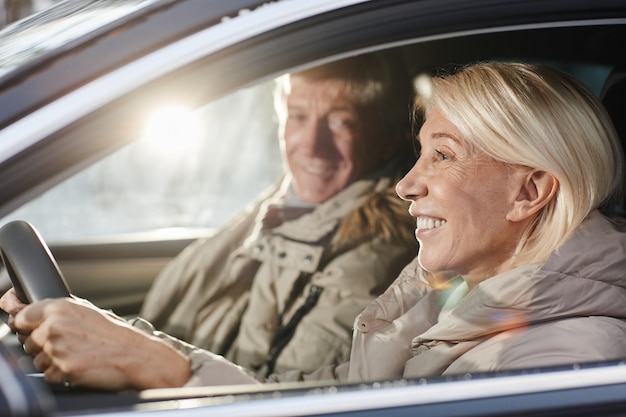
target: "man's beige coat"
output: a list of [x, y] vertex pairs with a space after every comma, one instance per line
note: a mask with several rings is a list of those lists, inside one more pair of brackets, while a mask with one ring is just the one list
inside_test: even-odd
[[[295, 219], [280, 222], [283, 189], [276, 190], [214, 236], [191, 245], [160, 274], [146, 300], [140, 315], [164, 332], [225, 356], [237, 363], [262, 375], [266, 372], [266, 361], [271, 339], [281, 325], [285, 325], [303, 304], [314, 286], [323, 289], [315, 306], [298, 324], [290, 341], [278, 356], [275, 372], [297, 369], [309, 372], [326, 365], [343, 363], [349, 359], [354, 318], [391, 284], [401, 270], [417, 253], [417, 244], [412, 234], [414, 223], [408, 212], [408, 204], [395, 195], [395, 185], [401, 174], [385, 175], [384, 171], [358, 181], [313, 210]], [[280, 226], [261, 229], [263, 224], [278, 222]]]

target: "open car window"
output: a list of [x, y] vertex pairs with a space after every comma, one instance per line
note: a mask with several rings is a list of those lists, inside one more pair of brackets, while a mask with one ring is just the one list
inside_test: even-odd
[[279, 147], [277, 125], [273, 101], [274, 81], [270, 80], [255, 86], [242, 89], [195, 109], [165, 99], [147, 108], [141, 137], [77, 173], [2, 219], [1, 224], [16, 219], [24, 219], [36, 225], [44, 238], [51, 243], [60, 244], [87, 238], [91, 240], [120, 234], [137, 233], [152, 234], [156, 239], [158, 231], [176, 232], [171, 229], [217, 229], [241, 211], [265, 189], [278, 180], [283, 173]]

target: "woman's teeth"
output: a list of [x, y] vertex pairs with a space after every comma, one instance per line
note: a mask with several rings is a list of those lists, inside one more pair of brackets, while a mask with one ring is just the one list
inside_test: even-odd
[[431, 218], [419, 217], [416, 222], [417, 228], [417, 229], [421, 230], [422, 229], [432, 229], [437, 228], [446, 224], [446, 221], [437, 219], [437, 220]]

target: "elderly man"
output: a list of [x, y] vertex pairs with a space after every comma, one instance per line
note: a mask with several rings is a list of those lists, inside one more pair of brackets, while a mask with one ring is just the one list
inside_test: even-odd
[[390, 57], [372, 53], [281, 77], [277, 82], [276, 107], [280, 122], [281, 146], [287, 170], [285, 178], [250, 208], [212, 237], [192, 244], [159, 275], [145, 301], [140, 315], [160, 330], [222, 355], [261, 375], [293, 369], [308, 371], [349, 360], [352, 327], [355, 316], [390, 284], [400, 271], [416, 254], [417, 246], [411, 232], [413, 225], [405, 204], [395, 195], [394, 187], [413, 161], [407, 160], [408, 118], [412, 89], [401, 68], [392, 67]]

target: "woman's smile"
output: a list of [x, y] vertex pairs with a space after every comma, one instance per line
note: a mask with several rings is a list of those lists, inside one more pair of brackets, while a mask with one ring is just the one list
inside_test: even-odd
[[446, 225], [446, 220], [429, 217], [423, 216], [417, 216], [416, 219], [416, 224], [415, 235], [418, 240], [426, 235], [430, 235], [434, 230]]

